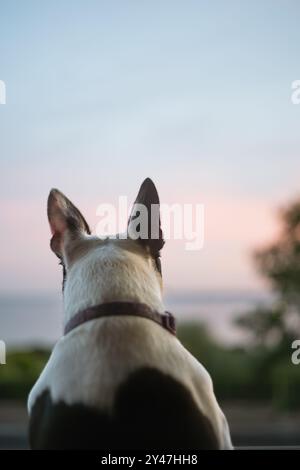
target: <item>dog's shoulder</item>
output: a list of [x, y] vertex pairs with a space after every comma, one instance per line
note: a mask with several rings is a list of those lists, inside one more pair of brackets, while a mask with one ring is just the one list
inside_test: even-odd
[[[114, 317], [88, 322], [61, 339], [56, 345], [47, 365], [29, 396], [29, 408], [31, 415], [31, 424], [36, 421], [36, 417], [41, 415], [41, 410], [51, 409], [52, 420], [56, 419], [65, 422], [69, 419], [82, 422], [89, 417], [99, 427], [102, 422], [112, 426], [109, 417], [118, 408], [122, 415], [128, 403], [131, 416], [135, 409], [143, 409], [139, 416], [159, 416], [157, 407], [161, 406], [170, 417], [177, 409], [177, 420], [181, 421], [180, 414], [199, 417], [190, 429], [196, 429], [198, 425], [207, 430], [206, 435], [210, 437], [212, 447], [214, 442], [222, 443], [224, 426], [222, 414], [215, 398], [210, 377], [205, 369], [182, 345], [176, 337], [150, 320], [142, 318], [125, 317]], [[151, 403], [147, 410], [146, 403]], [[120, 430], [123, 424], [119, 423]]]
[[181, 383], [170, 376], [150, 367], [144, 367], [130, 374], [127, 378], [116, 390], [113, 408], [110, 412], [106, 410], [101, 410], [80, 403], [68, 404], [62, 400], [55, 403], [51, 397], [49, 390], [45, 390], [38, 398], [33, 408], [30, 423], [30, 443], [32, 448], [65, 449], [143, 449], [146, 444], [148, 449], [172, 449], [176, 448], [187, 449], [217, 449], [221, 446], [217, 434], [209, 418], [205, 416], [197, 406], [189, 390]]
[[35, 399], [47, 388], [51, 390], [51, 396], [57, 401], [62, 398], [70, 403], [79, 401], [93, 404], [101, 408], [107, 408], [111, 406], [115, 388], [133, 371], [144, 366], [157, 368], [182, 381], [190, 381], [194, 375], [199, 386], [210, 388], [210, 377], [206, 370], [189, 354], [176, 337], [171, 334], [152, 321], [147, 319], [127, 316], [104, 318], [91, 321], [82, 325], [60, 339], [54, 347], [48, 362], [41, 375], [29, 395], [28, 406], [30, 410]]

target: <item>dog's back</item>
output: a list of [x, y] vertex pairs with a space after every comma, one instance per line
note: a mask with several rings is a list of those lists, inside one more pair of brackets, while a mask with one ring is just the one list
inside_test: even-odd
[[90, 322], [78, 328], [58, 342], [46, 368], [30, 395], [29, 405], [31, 409], [30, 442], [32, 448], [150, 449], [202, 449], [215, 449], [230, 446], [227, 434], [226, 421], [215, 399], [210, 378], [206, 371], [183, 347], [177, 339], [150, 320], [129, 317], [123, 318], [106, 318]]

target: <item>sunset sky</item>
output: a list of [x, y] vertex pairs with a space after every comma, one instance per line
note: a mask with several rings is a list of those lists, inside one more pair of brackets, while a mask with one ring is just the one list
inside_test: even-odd
[[149, 175], [157, 185], [162, 202], [205, 204], [205, 247], [197, 252], [187, 252], [182, 241], [168, 241], [163, 254], [163, 268], [166, 288], [170, 291], [181, 289], [259, 289], [262, 285], [251, 261], [251, 251], [275, 237], [278, 229], [276, 209], [300, 194], [300, 106], [291, 104], [291, 83], [300, 78], [300, 4], [298, 0], [242, 1], [157, 1], [60, 1], [48, 2], [12, 0], [0, 3], [0, 79], [6, 82], [7, 105], [0, 105], [0, 211], [1, 215], [0, 292], [42, 292], [56, 290], [60, 285], [61, 272], [49, 247], [50, 236], [46, 214], [46, 201], [50, 187], [58, 187], [81, 209], [93, 229], [97, 223], [96, 208], [101, 203], [117, 203], [119, 195], [125, 195], [133, 202], [142, 180]]

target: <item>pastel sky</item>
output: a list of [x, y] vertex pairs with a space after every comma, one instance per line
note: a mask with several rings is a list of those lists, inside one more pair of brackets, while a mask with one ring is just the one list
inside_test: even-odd
[[181, 241], [170, 241], [164, 250], [163, 263], [166, 289], [256, 289], [262, 285], [251, 262], [251, 251], [274, 237], [277, 231], [276, 208], [300, 193], [300, 106], [291, 104], [291, 83], [300, 78], [300, 3], [296, 0], [223, 1], [173, 0], [65, 1], [12, 0], [0, 2], [0, 79], [6, 82], [7, 105], [0, 105], [0, 211], [1, 215], [0, 276], [0, 291], [51, 291], [58, 288], [61, 274], [55, 258], [49, 249], [49, 232], [46, 214], [46, 201], [50, 187], [59, 187], [84, 213], [93, 228], [97, 223], [96, 208], [102, 202], [116, 203], [119, 195], [126, 195], [133, 200], [143, 179], [149, 176], [156, 182], [162, 202], [201, 203], [205, 205], [205, 246], [200, 252], [186, 252]]

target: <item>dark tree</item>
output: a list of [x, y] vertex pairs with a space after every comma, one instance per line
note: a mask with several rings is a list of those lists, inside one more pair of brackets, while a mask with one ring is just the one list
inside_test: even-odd
[[259, 272], [269, 282], [274, 294], [274, 301], [273, 305], [259, 305], [253, 310], [244, 314], [237, 319], [237, 325], [247, 330], [251, 335], [253, 344], [268, 347], [290, 343], [292, 339], [300, 337], [300, 201], [299, 199], [280, 211], [281, 230], [279, 238], [269, 246], [259, 250], [254, 255], [254, 260]]

